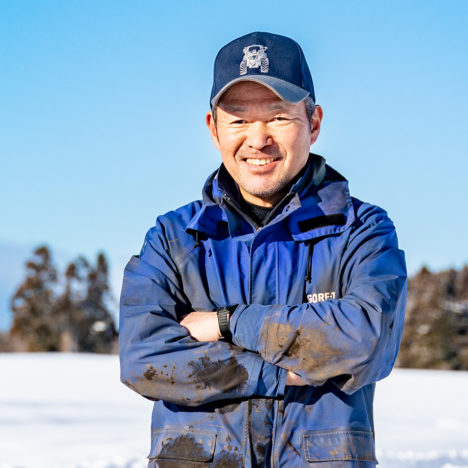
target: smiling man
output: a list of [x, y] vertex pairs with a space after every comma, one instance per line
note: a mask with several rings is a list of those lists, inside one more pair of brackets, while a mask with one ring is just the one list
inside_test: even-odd
[[309, 156], [309, 149], [319, 135], [322, 112], [320, 105], [316, 107], [311, 119], [307, 114], [304, 102], [288, 102], [283, 100], [270, 89], [256, 82], [244, 81], [235, 84], [225, 91], [217, 105], [217, 122], [210, 111], [207, 115], [207, 121], [214, 144], [220, 152], [224, 166], [230, 175], [238, 185], [242, 198], [248, 202], [261, 206], [271, 207], [280, 200], [287, 190], [291, 181], [306, 164]]
[[214, 144], [221, 154], [222, 166], [207, 179], [201, 199], [160, 217], [148, 234], [139, 256], [132, 257], [125, 271], [121, 302], [120, 335], [121, 378], [126, 385], [154, 402], [149, 467], [368, 467], [375, 466], [373, 403], [375, 382], [389, 374], [396, 359], [402, 331], [405, 302], [406, 274], [403, 252], [398, 248], [394, 226], [384, 210], [350, 197], [347, 180], [309, 150], [318, 137], [323, 113], [316, 103], [311, 74], [300, 46], [284, 36], [257, 32], [238, 38], [221, 49], [216, 58], [210, 106], [206, 121]]

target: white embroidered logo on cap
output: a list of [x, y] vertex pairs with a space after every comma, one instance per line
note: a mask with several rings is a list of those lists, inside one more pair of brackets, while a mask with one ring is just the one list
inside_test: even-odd
[[262, 45], [258, 45], [254, 44], [246, 47], [243, 50], [244, 56], [240, 64], [240, 75], [245, 75], [247, 72], [247, 68], [256, 68], [260, 67], [260, 73], [267, 73], [269, 69], [269, 60], [266, 54], [267, 47]]

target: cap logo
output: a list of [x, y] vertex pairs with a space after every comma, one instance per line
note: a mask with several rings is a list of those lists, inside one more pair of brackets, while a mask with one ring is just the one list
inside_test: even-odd
[[260, 73], [268, 73], [269, 67], [269, 60], [266, 54], [267, 47], [260, 45], [255, 44], [243, 48], [244, 55], [242, 60], [240, 64], [240, 75], [245, 75], [248, 68], [254, 69], [260, 67]]

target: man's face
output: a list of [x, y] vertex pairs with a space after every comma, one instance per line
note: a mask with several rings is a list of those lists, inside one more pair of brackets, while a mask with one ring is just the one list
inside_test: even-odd
[[254, 82], [246, 81], [237, 84], [228, 89], [218, 104], [217, 111], [217, 121], [215, 125], [211, 112], [207, 114], [207, 121], [214, 144], [220, 152], [224, 165], [239, 187], [242, 195], [246, 201], [262, 206], [272, 206], [282, 198], [289, 183], [299, 172], [307, 162], [310, 146], [318, 136], [322, 114], [321, 108], [317, 106], [312, 121], [308, 121], [304, 102], [295, 104], [284, 101], [266, 87]]

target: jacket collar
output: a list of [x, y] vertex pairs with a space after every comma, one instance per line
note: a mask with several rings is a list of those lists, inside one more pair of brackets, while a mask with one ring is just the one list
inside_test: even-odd
[[[340, 233], [347, 229], [355, 220], [354, 211], [348, 188], [347, 180], [336, 171], [326, 164], [324, 158], [314, 154], [310, 154], [305, 172], [294, 184], [286, 196], [275, 211], [274, 216], [262, 230], [267, 228], [288, 217], [288, 227], [294, 240], [301, 241]], [[252, 226], [231, 206], [236, 204], [240, 195], [237, 186], [227, 172], [222, 164], [219, 169], [208, 177], [203, 189], [203, 200], [201, 209], [195, 214], [186, 227], [186, 231], [198, 231], [209, 236], [220, 236], [228, 227], [230, 235], [234, 237], [252, 232]]]
[[326, 164], [326, 171], [322, 182], [317, 186], [310, 186], [306, 193], [301, 194], [296, 202], [300, 204], [300, 208], [296, 209], [289, 217], [288, 224], [290, 232], [294, 240], [299, 241], [305, 241], [325, 236], [336, 235], [343, 232], [351, 226], [355, 219], [354, 209], [348, 186], [347, 180], [331, 167]]

